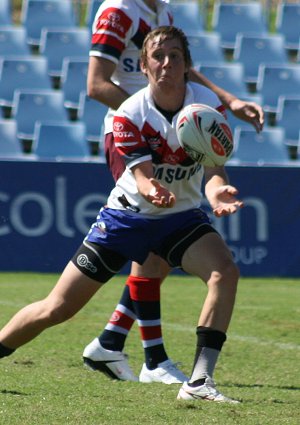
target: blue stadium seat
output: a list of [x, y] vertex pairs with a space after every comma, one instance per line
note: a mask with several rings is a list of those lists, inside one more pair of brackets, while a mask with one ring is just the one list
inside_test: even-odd
[[182, 1], [178, 0], [178, 1], [170, 3], [170, 7], [173, 15], [174, 20], [173, 25], [174, 25], [182, 29], [185, 33], [189, 34], [201, 32], [205, 30], [205, 25], [201, 13], [201, 9], [198, 0], [189, 0], [188, 5], [186, 1]]
[[89, 0], [86, 11], [85, 22], [86, 26], [89, 30], [90, 32], [92, 29], [92, 25], [97, 11], [100, 5], [103, 1], [104, 0]]
[[61, 88], [64, 94], [64, 101], [65, 107], [71, 110], [78, 110], [80, 93], [86, 89], [87, 80], [88, 64], [88, 58], [84, 59], [77, 59], [65, 58], [63, 62], [63, 69], [61, 79]]
[[240, 97], [244, 97], [248, 95], [247, 88], [245, 81], [243, 64], [239, 63], [209, 64], [202, 63], [198, 68], [204, 75], [214, 83], [228, 91]]
[[219, 32], [221, 37], [222, 47], [225, 49], [234, 50], [236, 43], [236, 37], [238, 33], [247, 33], [266, 34], [268, 31], [268, 27], [265, 19], [263, 6], [261, 2], [253, 1], [243, 3], [239, 2], [231, 3], [227, 3], [220, 1], [216, 1], [214, 4], [212, 24], [213, 31]]
[[86, 127], [87, 135], [87, 141], [92, 142], [100, 143], [103, 136], [102, 132], [103, 128], [103, 122], [106, 114], [108, 110], [107, 106], [89, 97], [86, 93], [86, 91], [82, 91], [80, 95], [78, 113], [78, 119], [85, 123]]
[[17, 121], [17, 133], [19, 139], [32, 141], [34, 136], [34, 129], [36, 121], [47, 121], [51, 120], [56, 121], [68, 121], [68, 114], [64, 106], [64, 97], [62, 91], [58, 90], [16, 90], [14, 97], [14, 106], [12, 112], [12, 117]]
[[90, 154], [86, 138], [86, 129], [84, 124], [80, 122], [63, 122], [50, 121], [48, 122], [37, 122], [35, 125], [34, 141], [32, 149], [34, 155], [41, 159], [63, 160], [72, 159], [88, 160]]
[[284, 128], [286, 137], [285, 142], [287, 145], [293, 147], [298, 146], [298, 142], [300, 127], [300, 91], [298, 95], [280, 96], [278, 102], [278, 110], [276, 116], [276, 125]]
[[0, 3], [0, 24], [1, 26], [6, 25], [12, 25], [13, 21], [12, 22], [12, 17], [11, 0], [1, 0]]
[[280, 95], [292, 95], [300, 93], [300, 65], [269, 65], [261, 64], [259, 67], [259, 73], [257, 87], [257, 93], [262, 96], [263, 104], [265, 111], [272, 114], [277, 113], [278, 109], [278, 100]]
[[209, 62], [220, 63], [224, 62], [223, 49], [222, 51], [221, 44], [220, 36], [218, 33], [208, 32], [203, 32], [196, 35], [187, 35], [189, 43], [189, 47], [191, 54], [194, 66], [199, 66], [203, 62], [207, 63]]
[[38, 48], [40, 44], [41, 32], [43, 28], [73, 28], [77, 26], [77, 21], [73, 3], [69, 0], [24, 0], [22, 6], [21, 21], [27, 31], [27, 41], [32, 48]]
[[244, 165], [249, 164], [261, 166], [266, 165], [272, 165], [287, 164], [290, 160], [288, 149], [284, 142], [285, 140], [285, 133], [283, 128], [277, 127], [267, 127], [263, 129], [263, 131], [258, 134], [254, 129], [247, 129], [240, 127], [235, 128], [234, 136], [235, 146], [233, 156], [229, 163], [236, 164], [242, 164]]
[[289, 50], [299, 50], [300, 26], [300, 3], [298, 2], [291, 3], [285, 2], [278, 2], [275, 27], [277, 32], [281, 34], [285, 37], [285, 48]]
[[23, 152], [20, 143], [17, 137], [17, 125], [16, 121], [11, 119], [7, 120], [2, 120], [1, 118], [0, 123], [0, 158], [23, 158]]
[[27, 56], [31, 55], [31, 51], [27, 43], [27, 37], [25, 28], [21, 26], [17, 27], [12, 25], [8, 26], [0, 26], [0, 57], [23, 56]]
[[62, 73], [63, 59], [67, 57], [73, 58], [88, 58], [90, 45], [90, 34], [89, 30], [85, 28], [67, 29], [61, 30], [44, 28], [42, 31], [40, 46], [40, 53], [48, 59], [48, 71], [50, 76], [53, 77], [60, 78]]
[[51, 89], [51, 81], [47, 69], [47, 61], [44, 57], [34, 57], [7, 58], [0, 62], [0, 105], [6, 107], [13, 107], [13, 101], [14, 91], [17, 89]]
[[274, 35], [249, 35], [240, 33], [238, 35], [233, 57], [235, 61], [240, 62], [244, 65], [245, 79], [247, 83], [257, 84], [259, 65], [262, 63], [274, 65], [274, 64], [281, 65], [286, 65], [290, 62], [284, 45], [285, 41], [283, 36], [278, 34]]

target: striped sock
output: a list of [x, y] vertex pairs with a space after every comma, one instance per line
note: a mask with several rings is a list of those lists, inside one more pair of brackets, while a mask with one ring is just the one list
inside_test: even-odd
[[130, 293], [137, 319], [145, 355], [145, 361], [148, 369], [155, 369], [158, 365], [160, 363], [168, 359], [163, 343], [161, 326], [160, 305], [160, 278], [131, 277], [129, 284]]
[[129, 282], [132, 277], [129, 276], [125, 285], [122, 296], [111, 317], [109, 321], [105, 327], [105, 329], [99, 337], [99, 340], [102, 346], [106, 349], [116, 351], [123, 351], [127, 335], [133, 325], [136, 318], [129, 290]]

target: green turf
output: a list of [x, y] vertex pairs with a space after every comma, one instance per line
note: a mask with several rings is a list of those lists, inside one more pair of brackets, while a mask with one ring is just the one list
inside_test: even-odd
[[[278, 279], [242, 279], [240, 283], [235, 312], [224, 348], [215, 372], [215, 379], [223, 393], [243, 401], [237, 406], [205, 402], [176, 402], [178, 385], [144, 384], [111, 381], [100, 373], [90, 372], [83, 368], [81, 358], [83, 348], [105, 324], [121, 293], [124, 277], [119, 277], [112, 281], [71, 321], [49, 330], [10, 357], [0, 360], [0, 424], [16, 425], [58, 425], [62, 424], [97, 425], [185, 425], [232, 425], [269, 425], [300, 424], [300, 378], [299, 374], [300, 354], [299, 319], [300, 282], [296, 280]], [[163, 330], [168, 351], [173, 360], [182, 362], [182, 369], [189, 375], [194, 354], [195, 330], [199, 309], [205, 295], [205, 286], [193, 278], [171, 276], [162, 287]], [[0, 326], [4, 325], [11, 315], [24, 305], [45, 296], [56, 281], [56, 275], [1, 273], [0, 278]], [[130, 363], [138, 375], [143, 359], [143, 355], [136, 326], [129, 337], [126, 349], [130, 356]]]

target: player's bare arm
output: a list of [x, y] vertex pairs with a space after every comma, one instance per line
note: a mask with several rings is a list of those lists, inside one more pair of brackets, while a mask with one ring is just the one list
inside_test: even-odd
[[129, 96], [127, 92], [111, 81], [111, 77], [115, 70], [116, 66], [113, 62], [103, 58], [91, 56], [89, 60], [88, 74], [87, 79], [87, 94], [92, 98], [106, 105], [111, 108], [116, 110]]
[[201, 84], [209, 88], [216, 93], [219, 98], [225, 107], [231, 111], [234, 115], [240, 119], [250, 123], [254, 126], [257, 132], [259, 132], [263, 129], [264, 121], [264, 112], [261, 106], [253, 102], [244, 101], [240, 99], [218, 86], [213, 83], [209, 80], [202, 74], [198, 72], [194, 69], [191, 69], [189, 76], [190, 80]]
[[208, 200], [212, 208], [214, 215], [218, 217], [229, 215], [235, 213], [239, 208], [243, 207], [243, 202], [235, 197], [238, 193], [238, 191], [235, 187], [230, 185], [228, 179], [226, 172], [224, 167], [206, 167], [205, 172], [206, 183], [205, 188], [205, 193]]

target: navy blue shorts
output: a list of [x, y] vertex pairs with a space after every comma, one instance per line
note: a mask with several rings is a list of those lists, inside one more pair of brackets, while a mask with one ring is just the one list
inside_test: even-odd
[[110, 250], [118, 253], [125, 258], [143, 264], [150, 251], [162, 257], [169, 263], [171, 267], [181, 267], [181, 259], [187, 247], [204, 234], [210, 232], [215, 232], [206, 213], [200, 209], [194, 209], [184, 212], [173, 214], [169, 214], [160, 218], [150, 219], [127, 211], [102, 208], [97, 218], [97, 222], [93, 224], [86, 238], [87, 241], [103, 246]]

